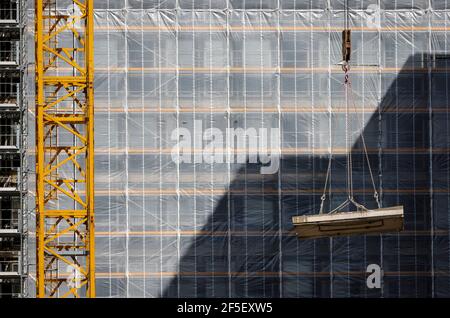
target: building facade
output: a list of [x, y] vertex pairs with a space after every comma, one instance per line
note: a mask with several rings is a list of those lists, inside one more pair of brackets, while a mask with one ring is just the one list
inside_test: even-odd
[[28, 271], [27, 255], [28, 251], [27, 242], [28, 207], [27, 178], [28, 169], [26, 157], [27, 145], [27, 116], [26, 89], [24, 78], [26, 71], [26, 43], [24, 39], [26, 10], [25, 9], [25, 1], [18, 0], [1, 1], [0, 8], [0, 297], [22, 297], [27, 295], [27, 289], [25, 283]]
[[[450, 297], [450, 238], [449, 189], [450, 183], [449, 58], [450, 4], [442, 0], [194, 0], [95, 0], [95, 89], [96, 231], [97, 297]], [[292, 230], [291, 216], [318, 213], [325, 188], [325, 210], [331, 210], [346, 198], [346, 155], [352, 151], [353, 190], [356, 199], [370, 208], [376, 207], [371, 176], [383, 207], [403, 205], [405, 210], [405, 229], [399, 233], [298, 241]], [[352, 30], [352, 50], [350, 76], [353, 97], [351, 112], [344, 111], [348, 100], [343, 89], [344, 75], [341, 66], [341, 34], [346, 22]], [[230, 149], [224, 140], [233, 128], [257, 139], [257, 147], [249, 149], [246, 140]], [[380, 288], [367, 285], [367, 268], [374, 264], [382, 268]], [[361, 136], [365, 137], [372, 169], [366, 165]], [[66, 1], [57, 1], [60, 11], [70, 10]], [[262, 134], [265, 130], [274, 137], [266, 145]], [[330, 155], [332, 160], [329, 184], [325, 186]], [[262, 167], [274, 167], [269, 173], [262, 173]]]

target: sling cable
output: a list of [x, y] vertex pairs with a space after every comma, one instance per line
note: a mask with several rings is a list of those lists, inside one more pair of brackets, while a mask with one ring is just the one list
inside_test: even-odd
[[[349, 126], [350, 109], [349, 105], [350, 103], [356, 116], [357, 112], [350, 77], [351, 39], [351, 30], [349, 26], [349, 19], [350, 15], [347, 0], [346, 1], [344, 20], [344, 29], [342, 32], [342, 60], [340, 64], [344, 73], [345, 118], [346, 186], [346, 199], [336, 207], [327, 213], [324, 213], [324, 206], [326, 198], [327, 187], [331, 187], [331, 173], [333, 156], [330, 153], [323, 192], [321, 198], [319, 213], [315, 215], [294, 216], [292, 220], [296, 234], [300, 238], [314, 238], [373, 233], [394, 232], [403, 230], [403, 206], [398, 206], [382, 208], [374, 178], [364, 135], [364, 120], [361, 120], [361, 124], [357, 131], [361, 141], [365, 160], [367, 165], [373, 189], [373, 197], [377, 205], [377, 209], [369, 209], [355, 199], [353, 187], [353, 167], [351, 137]], [[356, 211], [348, 212], [344, 212], [344, 209], [352, 205], [355, 207]]]
[[94, 0], [72, 0], [67, 7], [67, 1], [51, 0], [35, 0], [35, 40], [36, 80], [36, 238], [36, 297], [95, 297], [94, 199], [94, 103], [93, 8]]

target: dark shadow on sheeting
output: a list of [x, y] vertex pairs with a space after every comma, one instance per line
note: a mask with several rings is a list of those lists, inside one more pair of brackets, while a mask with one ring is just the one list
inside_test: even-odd
[[[383, 206], [405, 205], [405, 231], [399, 236], [395, 234], [346, 237], [299, 241], [292, 233], [291, 216], [318, 212], [329, 156], [306, 154], [282, 156], [279, 174], [259, 175], [259, 165], [248, 164], [241, 168], [230, 186], [230, 191], [220, 199], [213, 213], [201, 230], [206, 234], [196, 236], [180, 261], [179, 269], [182, 274], [172, 279], [164, 291], [163, 297], [377, 297], [431, 297], [431, 268], [432, 242], [430, 232], [431, 219], [430, 172], [430, 107], [446, 107], [444, 92], [448, 91], [449, 83], [445, 82], [446, 72], [436, 86], [429, 86], [430, 74], [436, 82], [440, 74], [427, 72], [427, 67], [440, 67], [447, 65], [447, 59], [430, 60], [427, 55], [420, 54], [410, 57], [400, 74], [393, 74], [391, 83], [388, 76], [383, 76], [384, 95], [377, 112], [373, 114], [363, 130], [369, 148], [381, 149], [370, 154], [371, 164], [375, 174], [377, 189], [381, 188]], [[356, 195], [357, 199], [371, 208], [375, 208], [368, 170], [363, 158], [361, 140], [357, 139], [353, 147], [355, 189], [364, 190]], [[373, 263], [381, 264], [385, 272], [382, 290], [366, 288], [366, 266]], [[435, 154], [434, 186], [448, 189], [448, 180], [444, 176], [448, 171], [448, 154]], [[345, 188], [345, 154], [334, 157], [332, 173], [332, 189]], [[435, 217], [440, 207], [435, 205], [434, 226], [448, 228], [448, 217]], [[447, 131], [443, 131], [444, 136], [434, 136], [434, 147], [448, 143]], [[448, 265], [448, 254], [444, 253], [443, 257], [434, 256], [435, 267]], [[346, 197], [337, 191], [330, 196], [334, 206]], [[450, 287], [440, 289], [441, 296], [450, 296]], [[358, 85], [353, 74], [353, 90], [358, 94]], [[412, 71], [411, 67], [425, 69]], [[326, 203], [330, 208], [330, 199]], [[247, 195], [238, 194], [246, 191]]]

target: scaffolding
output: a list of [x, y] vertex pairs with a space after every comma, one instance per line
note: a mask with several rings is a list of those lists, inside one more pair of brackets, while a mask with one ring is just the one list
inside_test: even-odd
[[[342, 59], [341, 34], [344, 24], [343, 0], [95, 0], [96, 193], [96, 283], [98, 297], [446, 297], [450, 294], [449, 222], [450, 152], [450, 76], [450, 7], [447, 1], [413, 0], [389, 0], [351, 1], [349, 26], [352, 30], [352, 73], [357, 109], [349, 116], [352, 124], [364, 118], [364, 132], [382, 206], [404, 204], [404, 229], [401, 233], [298, 240], [292, 230], [292, 217], [314, 215], [319, 208], [330, 154], [336, 155], [325, 210], [332, 210], [343, 198], [346, 177], [341, 165], [345, 157], [343, 118], [342, 69], [337, 63]], [[172, 141], [171, 134], [177, 128], [187, 128], [193, 135], [198, 128], [194, 120], [200, 120], [205, 128], [280, 128], [280, 170], [272, 175], [261, 175], [258, 164], [173, 162], [171, 152], [180, 138]], [[378, 264], [383, 270], [381, 288], [366, 288], [366, 270], [369, 264]], [[355, 168], [368, 179], [360, 141], [356, 135], [352, 137]], [[364, 204], [373, 202], [372, 184], [356, 180], [355, 195]], [[67, 10], [67, 2], [61, 2], [60, 12]], [[203, 149], [195, 146], [192, 156]]]
[[0, 7], [0, 297], [26, 297], [28, 293], [28, 181], [27, 146], [28, 130], [27, 83], [26, 79], [27, 69], [27, 43], [25, 37], [26, 15], [26, 0], [8, 0], [1, 2]]
[[[377, 190], [384, 206], [405, 205], [404, 232], [391, 234], [298, 240], [292, 230], [291, 217], [315, 214], [319, 210], [330, 152], [335, 156], [325, 211], [331, 211], [344, 199], [346, 174], [342, 166], [345, 159], [343, 73], [339, 63], [342, 59], [341, 34], [344, 27], [344, 0], [157, 0], [153, 1], [117, 0], [96, 0], [96, 82], [96, 192], [97, 296], [102, 297], [389, 297], [450, 296], [448, 247], [449, 129], [449, 69], [449, 5], [444, 1], [415, 0], [351, 1], [349, 26], [352, 30], [352, 76], [357, 109], [350, 114], [351, 132], [362, 121]], [[196, 121], [203, 123], [203, 129], [216, 128], [223, 132], [228, 128], [280, 128], [280, 170], [272, 175], [261, 175], [258, 164], [179, 162], [172, 160], [171, 152], [182, 137], [170, 138], [177, 128], [186, 128], [193, 136], [202, 131]], [[370, 178], [358, 134], [351, 134], [355, 174], [355, 196], [369, 208], [375, 208]], [[379, 264], [384, 270], [382, 289], [367, 289], [365, 272], [368, 264]], [[201, 156], [203, 150], [200, 143], [192, 147], [191, 155]]]

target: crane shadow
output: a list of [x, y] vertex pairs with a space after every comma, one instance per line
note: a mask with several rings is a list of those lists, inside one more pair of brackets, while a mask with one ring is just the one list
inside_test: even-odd
[[[434, 280], [435, 296], [450, 296], [450, 287], [445, 278], [429, 275], [432, 270], [444, 269], [448, 274], [448, 222], [448, 195], [432, 194], [431, 186], [445, 192], [448, 187], [448, 147], [449, 142], [448, 99], [445, 95], [449, 88], [446, 72], [435, 72], [430, 70], [447, 67], [448, 55], [417, 54], [409, 57], [399, 73], [382, 76], [380, 82], [384, 93], [380, 103], [365, 120], [364, 134], [374, 175], [375, 185], [381, 196], [382, 206], [405, 205], [405, 230], [400, 234], [369, 235], [308, 240], [298, 240], [292, 232], [291, 216], [318, 213], [329, 159], [327, 152], [281, 154], [279, 172], [269, 175], [259, 174], [260, 164], [246, 164], [239, 168], [225, 195], [218, 200], [212, 213], [197, 235], [186, 238], [188, 242], [179, 263], [179, 274], [168, 282], [161, 296], [166, 297], [405, 297], [430, 297]], [[370, 177], [360, 136], [354, 138], [352, 151], [355, 198], [370, 208], [376, 208]], [[330, 188], [325, 204], [328, 210], [346, 198], [345, 151], [333, 156]], [[379, 264], [384, 271], [381, 288], [369, 289], [366, 285], [366, 269], [369, 264]], [[353, 88], [357, 95], [361, 87], [353, 78]], [[335, 126], [334, 135], [342, 134], [343, 126]], [[339, 123], [344, 113], [331, 116]], [[436, 229], [447, 230], [442, 238], [437, 234]], [[282, 113], [282, 120], [296, 114]], [[312, 119], [306, 115], [300, 124]], [[442, 151], [431, 152], [430, 147]], [[325, 113], [323, 120], [329, 120]]]

